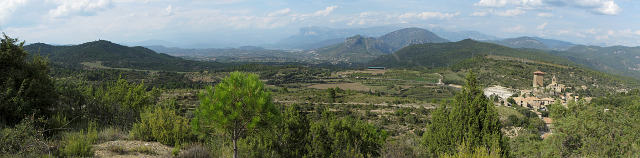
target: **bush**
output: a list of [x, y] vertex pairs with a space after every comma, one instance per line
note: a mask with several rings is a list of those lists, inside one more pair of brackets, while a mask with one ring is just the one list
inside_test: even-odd
[[126, 134], [122, 131], [118, 129], [113, 127], [110, 127], [103, 130], [98, 133], [98, 141], [101, 142], [112, 141], [117, 140], [121, 140], [126, 139]]
[[124, 147], [123, 147], [119, 145], [112, 145], [114, 144], [110, 145], [109, 144], [108, 149], [109, 151], [120, 154], [121, 155], [127, 152]]
[[178, 157], [181, 158], [207, 158], [212, 157], [211, 154], [208, 149], [200, 145], [193, 145], [191, 146], [190, 146], [185, 150], [179, 153]]
[[19, 124], [12, 128], [5, 128], [0, 131], [0, 155], [5, 155], [0, 157], [4, 157], [7, 155], [14, 155], [18, 157], [31, 157], [29, 155], [43, 153], [49, 147], [38, 141], [43, 139], [43, 137], [36, 129], [33, 124], [33, 121], [25, 119]]
[[97, 138], [97, 132], [95, 123], [90, 123], [88, 128], [86, 132], [83, 130], [79, 132], [67, 133], [64, 135], [63, 140], [64, 145], [61, 151], [65, 156], [74, 157], [90, 157], [94, 156], [94, 151], [92, 145], [96, 142]]
[[146, 141], [156, 141], [166, 145], [172, 145], [183, 142], [184, 139], [190, 138], [190, 132], [189, 123], [187, 119], [177, 114], [175, 109], [176, 101], [169, 101], [171, 102], [166, 102], [162, 105], [150, 108], [144, 111], [146, 112], [140, 114], [141, 119], [139, 123], [135, 123], [131, 132], [131, 136], [135, 139]]
[[144, 145], [140, 146], [139, 146], [134, 149], [134, 151], [135, 151], [149, 155], [155, 155], [156, 153], [151, 147]]

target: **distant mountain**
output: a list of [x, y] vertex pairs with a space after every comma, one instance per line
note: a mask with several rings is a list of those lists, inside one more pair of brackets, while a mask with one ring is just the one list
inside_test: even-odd
[[404, 29], [398, 30], [387, 34], [380, 37], [378, 39], [387, 44], [391, 47], [392, 51], [393, 52], [400, 49], [413, 44], [434, 43], [440, 43], [449, 42], [449, 40], [444, 39], [433, 33], [427, 30], [419, 28], [406, 28]]
[[579, 45], [565, 51], [552, 51], [553, 54], [560, 56], [572, 61], [592, 68], [598, 70], [615, 74], [623, 75], [631, 77], [640, 78], [640, 47], [636, 47], [614, 46], [610, 47], [590, 46]]
[[436, 34], [441, 37], [455, 42], [467, 39], [472, 39], [478, 41], [491, 41], [500, 40], [501, 38], [494, 36], [485, 34], [475, 31], [449, 31], [444, 29], [438, 28], [429, 29]]
[[532, 38], [545, 44], [549, 49], [554, 50], [562, 51], [567, 50], [577, 45], [575, 44], [564, 41], [552, 39], [547, 39], [536, 37], [532, 37]]
[[547, 39], [536, 37], [532, 37], [522, 36], [524, 37], [513, 38], [509, 38], [502, 40], [484, 41], [486, 42], [493, 43], [513, 48], [527, 48], [543, 50], [553, 50], [562, 51], [567, 50], [572, 47], [576, 45], [574, 44], [569, 42], [551, 39]]
[[399, 67], [412, 67], [416, 66], [427, 67], [441, 67], [455, 64], [466, 59], [470, 59], [475, 55], [493, 55], [522, 58], [526, 59], [559, 64], [568, 64], [572, 62], [566, 60], [542, 51], [528, 51], [515, 49], [495, 44], [480, 42], [468, 39], [457, 42], [443, 43], [428, 43], [408, 46], [393, 53], [394, 54], [384, 55], [379, 57], [369, 63], [370, 66]]
[[358, 35], [345, 39], [343, 43], [337, 44], [330, 46], [317, 49], [311, 51], [318, 55], [318, 58], [321, 60], [340, 61], [345, 62], [367, 62], [378, 57], [378, 56], [391, 53], [392, 49], [390, 46], [383, 42], [372, 37], [365, 37]]
[[[380, 27], [358, 28], [335, 29], [324, 27], [306, 27], [300, 29], [298, 33], [294, 35], [281, 40], [276, 43], [272, 46], [276, 48], [295, 49], [315, 49], [309, 46], [314, 46], [317, 48], [332, 45], [338, 43], [327, 43], [327, 39], [336, 42], [335, 38], [336, 39], [345, 39], [356, 35], [360, 35], [372, 37], [377, 37], [396, 30], [401, 29], [396, 27]], [[321, 45], [319, 46], [316, 44], [321, 42], [328, 44], [323, 46]]]
[[513, 48], [532, 48], [534, 49], [545, 50], [549, 48], [543, 43], [533, 38], [524, 36], [526, 37], [510, 38], [498, 41], [485, 41], [485, 42], [497, 44], [508, 47]]
[[118, 68], [129, 68], [151, 70], [160, 70], [187, 71], [218, 68], [222, 66], [220, 63], [208, 62], [201, 62], [191, 61], [165, 54], [159, 54], [147, 48], [141, 47], [130, 47], [124, 46], [103, 40], [99, 40], [78, 45], [68, 46], [54, 46], [41, 43], [38, 43], [25, 46], [24, 49], [32, 54], [39, 54], [43, 56], [48, 56], [51, 61], [55, 63], [67, 64], [78, 64], [84, 62], [92, 62], [101, 61], [104, 66]]

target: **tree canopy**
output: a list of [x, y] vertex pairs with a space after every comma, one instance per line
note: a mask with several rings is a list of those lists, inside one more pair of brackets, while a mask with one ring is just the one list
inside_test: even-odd
[[264, 84], [260, 81], [258, 75], [238, 72], [232, 72], [229, 76], [222, 80], [219, 84], [215, 86], [215, 93], [211, 86], [207, 87], [205, 91], [199, 94], [200, 104], [195, 112], [195, 117], [192, 122], [195, 132], [203, 134], [210, 134], [218, 129], [223, 131], [233, 140], [234, 148], [234, 157], [237, 157], [237, 140], [245, 136], [249, 131], [256, 130], [269, 124], [279, 119], [279, 113], [272, 102], [271, 94], [265, 90]]
[[498, 114], [488, 98], [484, 94], [477, 81], [475, 76], [471, 71], [466, 79], [467, 81], [460, 92], [456, 94], [455, 99], [451, 104], [439, 107], [433, 114], [432, 120], [427, 131], [423, 136], [423, 143], [426, 147], [429, 154], [436, 157], [440, 154], [454, 154], [458, 145], [464, 144], [472, 149], [477, 147], [481, 147], [494, 150], [489, 152], [500, 152], [507, 153], [506, 145], [502, 140], [502, 134]]
[[18, 43], [18, 39], [11, 38], [4, 34], [4, 39], [1, 40], [0, 51], [0, 123], [4, 124], [13, 125], [18, 123], [27, 116], [33, 116], [38, 117], [47, 113], [51, 106], [55, 103], [57, 96], [53, 82], [49, 75], [49, 68], [48, 61], [40, 56], [36, 56], [30, 61], [25, 61], [28, 54], [23, 48], [24, 42]]

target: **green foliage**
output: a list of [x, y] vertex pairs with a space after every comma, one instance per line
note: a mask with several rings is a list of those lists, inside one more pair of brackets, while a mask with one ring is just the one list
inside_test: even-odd
[[28, 157], [32, 154], [47, 151], [42, 148], [48, 148], [48, 146], [43, 146], [43, 142], [40, 141], [44, 138], [40, 132], [36, 128], [34, 124], [34, 120], [29, 119], [25, 119], [19, 124], [12, 128], [5, 128], [0, 131], [0, 155], [12, 155]]
[[156, 103], [160, 95], [160, 91], [154, 88], [150, 91], [146, 91], [144, 84], [140, 84], [130, 83], [123, 79], [120, 79], [116, 82], [108, 83], [101, 87], [86, 87], [84, 94], [94, 100], [89, 100], [89, 106], [87, 106], [87, 117], [97, 121], [101, 124], [108, 125], [113, 125], [125, 128], [126, 129], [130, 128], [134, 123], [138, 121], [141, 112], [147, 107]]
[[183, 142], [190, 137], [189, 120], [179, 115], [176, 107], [176, 102], [172, 100], [172, 101], [163, 102], [162, 104], [154, 107], [150, 107], [140, 114], [141, 119], [139, 123], [135, 123], [131, 131], [132, 138], [147, 141], [156, 141], [168, 145], [178, 144]]
[[221, 130], [229, 136], [234, 141], [234, 157], [237, 157], [237, 140], [245, 136], [247, 132], [259, 128], [268, 128], [268, 125], [278, 121], [279, 113], [272, 102], [270, 93], [264, 88], [264, 84], [260, 81], [257, 75], [238, 72], [232, 72], [229, 76], [222, 80], [219, 84], [215, 86], [215, 94], [212, 87], [207, 87], [205, 91], [199, 94], [200, 104], [194, 113], [195, 117], [192, 121], [194, 132], [204, 135], [208, 135], [217, 130]]
[[467, 77], [467, 83], [458, 94], [456, 94], [454, 102], [448, 105], [439, 107], [432, 115], [432, 119], [427, 132], [423, 136], [423, 143], [426, 147], [428, 153], [432, 156], [436, 156], [442, 154], [453, 154], [458, 146], [456, 143], [464, 142], [469, 148], [484, 147], [489, 147], [499, 149], [503, 155], [507, 155], [506, 142], [503, 142], [500, 124], [497, 113], [493, 105], [484, 95], [484, 93], [478, 84], [474, 74], [470, 73]]
[[279, 125], [275, 133], [277, 137], [277, 142], [279, 145], [277, 152], [280, 156], [285, 157], [301, 157], [308, 153], [308, 149], [311, 141], [307, 138], [310, 131], [310, 122], [304, 113], [303, 113], [298, 105], [294, 104], [287, 108], [284, 113], [282, 119], [282, 124]]
[[87, 130], [83, 130], [79, 132], [66, 133], [63, 138], [62, 143], [64, 145], [60, 150], [63, 155], [71, 157], [87, 157], [94, 156], [94, 150], [92, 145], [96, 142], [97, 138], [97, 132], [96, 128], [97, 124], [91, 122]]
[[305, 157], [374, 157], [381, 156], [381, 150], [389, 135], [383, 130], [377, 128], [372, 125], [356, 119], [349, 117], [338, 119], [325, 112], [323, 117], [323, 121], [311, 123], [309, 134], [310, 144], [307, 148], [309, 152]]
[[9, 37], [3, 34], [5, 38], [1, 39], [0, 50], [0, 124], [13, 125], [17, 124], [24, 118], [28, 116], [34, 116], [37, 118], [47, 116], [57, 98], [57, 94], [52, 79], [48, 76], [49, 70], [49, 63], [47, 59], [36, 55], [31, 62], [25, 60], [28, 54], [23, 48], [24, 42], [17, 44], [18, 40]]

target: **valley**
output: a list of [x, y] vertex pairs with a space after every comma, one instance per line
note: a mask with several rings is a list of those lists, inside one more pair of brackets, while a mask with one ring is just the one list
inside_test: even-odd
[[[613, 47], [586, 47], [556, 40], [527, 37], [501, 40], [491, 38], [485, 41], [465, 39], [459, 41], [447, 40], [425, 29], [408, 28], [392, 31], [388, 28], [371, 28], [374, 36], [330, 34], [320, 40], [301, 41], [287, 46], [294, 49], [269, 49], [251, 46], [232, 48], [188, 49], [159, 46], [126, 46], [103, 40], [76, 45], [60, 46], [38, 43], [18, 47], [24, 58], [20, 61], [29, 64], [31, 59], [42, 66], [23, 66], [37, 68], [41, 78], [49, 79], [48, 88], [52, 95], [46, 107], [38, 108], [31, 118], [8, 114], [11, 108], [3, 106], [3, 134], [41, 132], [45, 135], [28, 135], [28, 139], [8, 137], [1, 140], [20, 139], [20, 144], [43, 143], [60, 149], [38, 149], [40, 155], [46, 152], [59, 152], [48, 156], [179, 156], [183, 154], [206, 154], [212, 157], [228, 157], [237, 152], [242, 157], [286, 157], [289, 150], [301, 150], [303, 154], [354, 154], [358, 157], [389, 157], [400, 154], [410, 157], [427, 157], [445, 153], [431, 143], [450, 138], [442, 136], [461, 131], [452, 128], [463, 128], [469, 132], [487, 132], [474, 128], [477, 124], [461, 122], [453, 125], [444, 123], [469, 119], [498, 132], [475, 134], [495, 141], [490, 150], [505, 157], [633, 156], [637, 150], [637, 107], [639, 79], [634, 74], [633, 59], [625, 58], [623, 64], [613, 63], [621, 58], [633, 56], [635, 48]], [[212, 131], [203, 131], [211, 126], [200, 126], [198, 119], [213, 116], [217, 113], [204, 114], [201, 110], [215, 99], [217, 93], [242, 96], [245, 92], [267, 97], [251, 103], [269, 105], [275, 113], [252, 120], [268, 119], [281, 120], [252, 124], [257, 130], [249, 130], [245, 136], [232, 138], [220, 127]], [[31, 88], [26, 95], [14, 90], [5, 85], [1, 102], [23, 107], [23, 102], [5, 98], [38, 97]], [[259, 90], [225, 90], [219, 85], [236, 84], [256, 85]], [[86, 143], [83, 147], [94, 148], [87, 151], [72, 151], [68, 143]], [[608, 148], [606, 153], [588, 153], [595, 147]], [[9, 74], [29, 73], [20, 68], [13, 68]], [[2, 77], [3, 85], [15, 84], [10, 78]], [[306, 36], [299, 34], [281, 42], [294, 40]], [[632, 125], [602, 126], [609, 122]], [[334, 43], [323, 41], [348, 36]], [[610, 143], [619, 143], [623, 147], [609, 147]], [[313, 146], [324, 146], [326, 150], [314, 150]], [[436, 129], [451, 130], [445, 134]], [[218, 116], [206, 120], [215, 120], [225, 116]], [[20, 146], [20, 151], [32, 149]], [[362, 143], [372, 144], [364, 149]], [[243, 81], [254, 76], [254, 81]], [[609, 55], [600, 52], [615, 51]], [[31, 75], [13, 75], [17, 78]], [[308, 144], [290, 146], [299, 142]], [[39, 128], [30, 130], [25, 127]]]

